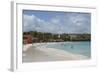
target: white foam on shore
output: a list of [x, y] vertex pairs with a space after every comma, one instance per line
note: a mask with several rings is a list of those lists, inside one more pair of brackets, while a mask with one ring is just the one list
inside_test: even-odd
[[45, 52], [49, 54], [51, 54], [55, 56], [62, 57], [66, 57], [64, 58], [68, 57], [67, 58], [80, 59], [86, 59], [88, 57], [81, 55], [77, 54], [73, 54], [69, 52], [62, 50], [53, 48], [49, 48], [43, 47], [44, 48], [40, 47], [35, 48], [41, 51]]
[[25, 51], [27, 51], [29, 47], [33, 46], [38, 47], [42, 47], [42, 48], [46, 46], [48, 44], [58, 44], [55, 42], [50, 42], [48, 43], [37, 43], [27, 44], [23, 45], [23, 46], [22, 50]]
[[32, 44], [26, 44], [25, 46], [24, 44], [22, 50], [25, 51], [27, 51], [30, 46], [31, 48]]
[[46, 45], [49, 44], [58, 44], [55, 42], [51, 43], [37, 43], [24, 45], [23, 50], [23, 51], [27, 51], [28, 48], [33, 46], [37, 47], [32, 49], [34, 49], [44, 52], [49, 55], [55, 56], [56, 57], [67, 58], [71, 59], [70, 58], [78, 60], [76, 59], [80, 60], [81, 59], [87, 59], [87, 57], [79, 54], [74, 54], [67, 51], [62, 50], [53, 48], [47, 48]]

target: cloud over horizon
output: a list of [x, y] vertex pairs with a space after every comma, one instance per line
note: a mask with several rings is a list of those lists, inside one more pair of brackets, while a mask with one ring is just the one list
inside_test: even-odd
[[37, 11], [30, 11], [34, 13], [30, 13], [29, 14], [28, 9], [26, 13], [23, 13], [23, 31], [34, 31], [43, 32], [58, 33], [91, 33], [91, 14], [89, 13], [85, 13], [69, 12], [64, 13], [62, 12], [48, 12], [48, 15], [47, 12], [43, 11], [42, 13]]

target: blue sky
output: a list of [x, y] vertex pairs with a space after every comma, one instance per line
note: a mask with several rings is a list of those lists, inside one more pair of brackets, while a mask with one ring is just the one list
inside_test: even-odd
[[91, 33], [91, 14], [89, 13], [73, 12], [64, 12], [48, 11], [44, 11], [28, 10], [23, 10], [23, 31], [34, 31], [43, 32], [58, 33], [74, 33], [78, 34], [85, 33]]

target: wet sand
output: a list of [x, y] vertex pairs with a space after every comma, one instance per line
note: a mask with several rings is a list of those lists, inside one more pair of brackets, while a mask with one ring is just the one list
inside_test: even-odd
[[87, 59], [87, 57], [82, 55], [73, 54], [66, 51], [53, 48], [46, 48], [45, 46], [39, 47], [41, 46], [37, 46], [37, 44], [31, 45], [33, 44], [29, 45], [29, 46], [25, 48], [24, 46], [23, 50], [24, 48], [23, 53], [22, 59], [23, 57], [22, 61], [25, 62], [39, 62], [52, 61], [59, 61], [72, 60], [82, 60]]

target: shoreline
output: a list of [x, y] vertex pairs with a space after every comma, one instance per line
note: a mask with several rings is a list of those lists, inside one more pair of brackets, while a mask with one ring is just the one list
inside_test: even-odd
[[60, 61], [67, 60], [65, 61], [70, 60], [79, 60], [90, 59], [88, 57], [78, 54], [74, 54], [67, 51], [62, 50], [53, 48], [47, 48], [46, 45], [49, 44], [56, 44], [56, 42], [52, 42], [54, 43], [40, 43], [28, 44], [23, 46], [23, 62], [33, 62], [48, 61], [58, 61], [62, 60]]

